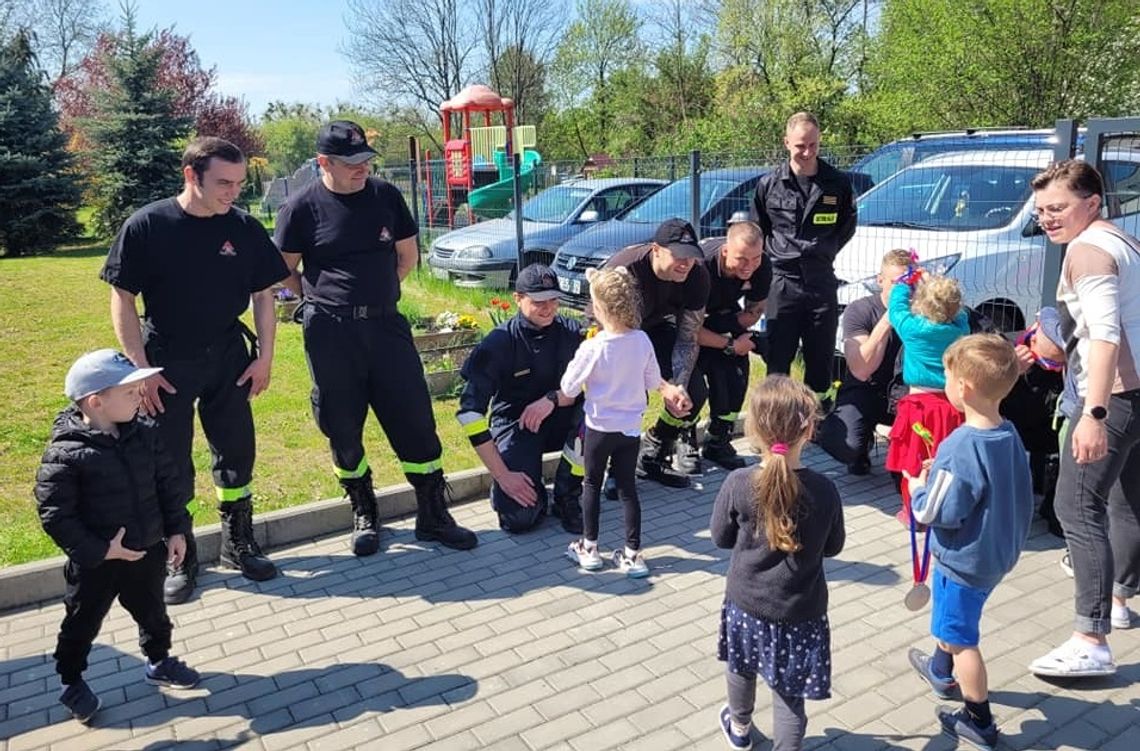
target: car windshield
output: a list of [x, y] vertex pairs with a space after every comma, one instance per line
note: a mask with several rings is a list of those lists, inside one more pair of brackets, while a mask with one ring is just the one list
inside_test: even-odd
[[593, 192], [587, 188], [562, 186], [556, 186], [543, 191], [530, 200], [523, 204], [523, 220], [547, 223], [563, 223], [575, 209]]
[[[689, 178], [683, 178], [662, 189], [618, 218], [623, 221], [642, 223], [658, 224], [670, 218], [679, 217], [689, 218], [691, 211], [690, 182]], [[711, 179], [706, 177], [700, 180], [700, 211], [703, 216], [714, 203], [729, 193], [737, 186], [738, 182]]]
[[1030, 194], [1030, 180], [1038, 170], [1038, 166], [992, 166], [972, 164], [945, 164], [936, 166], [920, 165], [904, 170], [862, 196], [858, 202], [858, 221], [863, 226], [903, 226], [944, 231], [964, 231], [993, 229], [1007, 225], [1022, 209]]

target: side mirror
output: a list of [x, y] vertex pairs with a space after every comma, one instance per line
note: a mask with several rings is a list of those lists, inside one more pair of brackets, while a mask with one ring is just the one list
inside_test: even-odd
[[598, 221], [600, 217], [598, 211], [591, 209], [587, 209], [580, 214], [578, 218], [578, 223], [594, 223]]

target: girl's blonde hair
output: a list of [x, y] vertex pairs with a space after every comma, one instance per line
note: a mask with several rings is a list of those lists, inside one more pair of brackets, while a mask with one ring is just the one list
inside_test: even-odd
[[766, 378], [751, 390], [746, 418], [746, 434], [756, 450], [761, 453], [762, 463], [753, 474], [753, 487], [755, 500], [756, 536], [762, 526], [769, 547], [793, 554], [802, 548], [797, 537], [798, 499], [802, 489], [799, 479], [787, 460], [785, 453], [804, 440], [813, 430], [818, 411], [818, 403], [812, 391], [803, 384], [783, 375], [773, 375]]
[[636, 281], [625, 267], [619, 267], [615, 269], [588, 269], [586, 277], [590, 287], [590, 294], [596, 308], [600, 306], [611, 321], [629, 329], [638, 329], [641, 323], [641, 297]]
[[948, 323], [957, 316], [961, 308], [961, 291], [958, 282], [946, 276], [922, 275], [914, 292], [911, 307], [912, 312], [935, 323]]

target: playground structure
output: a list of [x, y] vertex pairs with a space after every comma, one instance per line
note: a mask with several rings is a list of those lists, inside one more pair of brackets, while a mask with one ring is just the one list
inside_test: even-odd
[[[433, 164], [430, 152], [424, 152], [424, 164], [428, 166], [424, 179], [427, 214], [433, 224], [445, 219], [448, 227], [455, 227], [457, 213], [465, 206], [467, 223], [473, 222], [475, 216], [486, 219], [503, 217], [513, 207], [513, 155], [518, 153], [520, 160], [519, 174], [522, 192], [529, 190], [542, 159], [534, 148], [536, 141], [535, 126], [516, 126], [514, 122], [514, 104], [512, 99], [501, 96], [485, 85], [476, 84], [467, 87], [440, 107], [444, 145], [442, 186], [434, 184], [441, 179], [438, 172], [429, 167]], [[472, 115], [482, 115], [482, 126], [472, 127]], [[502, 124], [492, 125], [495, 113], [501, 116]]]

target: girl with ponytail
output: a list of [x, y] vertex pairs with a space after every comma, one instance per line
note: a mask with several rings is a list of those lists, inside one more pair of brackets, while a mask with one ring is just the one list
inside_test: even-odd
[[823, 559], [839, 554], [845, 541], [842, 505], [835, 485], [826, 477], [801, 465], [801, 453], [814, 432], [818, 411], [816, 397], [806, 386], [785, 376], [774, 375], [755, 385], [749, 396], [745, 430], [762, 464], [733, 471], [724, 481], [717, 496], [710, 522], [711, 537], [718, 547], [732, 549], [719, 630], [718, 658], [726, 663], [727, 703], [720, 711], [720, 726], [731, 747], [747, 750], [751, 745], [751, 718], [754, 707], [757, 675], [762, 676], [772, 692], [774, 749], [801, 749], [807, 724], [804, 699], [829, 699], [831, 678], [830, 636]]

